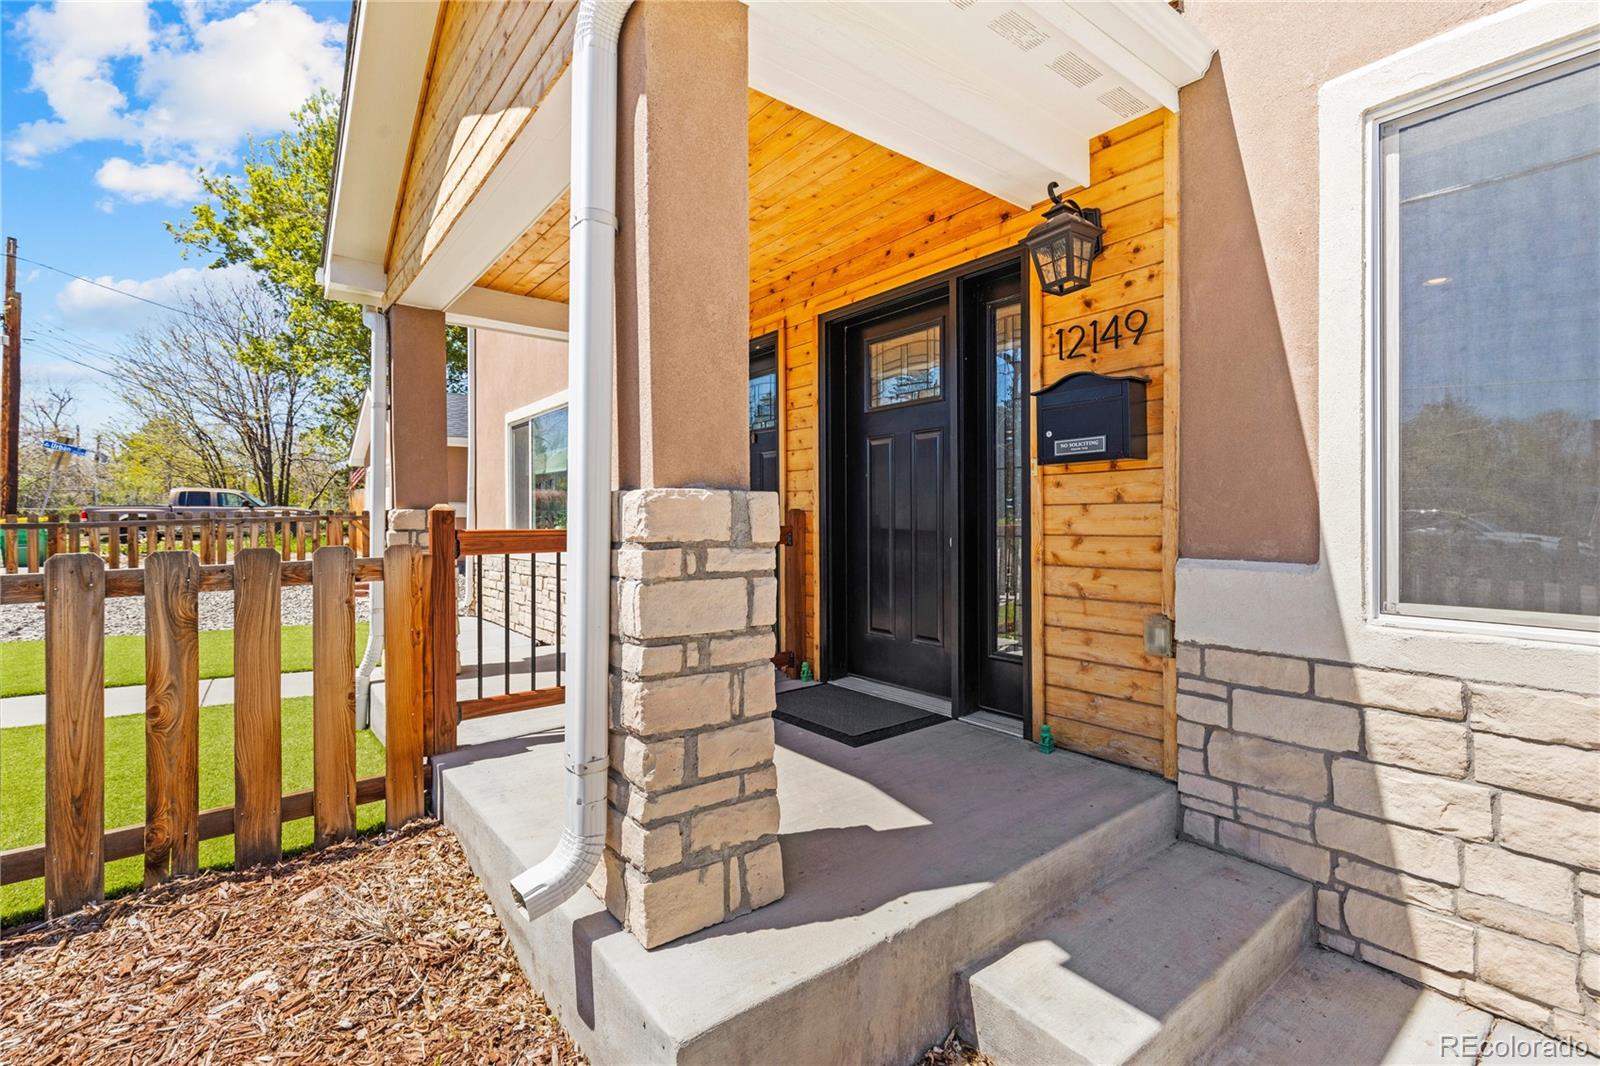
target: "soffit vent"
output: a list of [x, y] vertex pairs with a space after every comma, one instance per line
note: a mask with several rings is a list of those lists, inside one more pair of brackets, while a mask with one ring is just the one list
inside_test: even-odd
[[1050, 36], [1016, 11], [1008, 11], [989, 23], [987, 27], [1015, 46], [1020, 51], [1026, 52], [1046, 42]]
[[1112, 112], [1125, 119], [1131, 119], [1152, 110], [1150, 105], [1121, 86], [1118, 86], [1096, 97], [1098, 102]]
[[1049, 64], [1050, 69], [1076, 86], [1082, 88], [1101, 77], [1103, 72], [1093, 66], [1076, 53], [1069, 51], [1057, 57]]

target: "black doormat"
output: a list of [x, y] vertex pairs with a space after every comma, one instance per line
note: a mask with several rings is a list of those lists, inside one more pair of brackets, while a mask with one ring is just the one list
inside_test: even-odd
[[944, 716], [835, 685], [821, 684], [778, 693], [774, 718], [853, 747], [858, 747], [951, 720]]

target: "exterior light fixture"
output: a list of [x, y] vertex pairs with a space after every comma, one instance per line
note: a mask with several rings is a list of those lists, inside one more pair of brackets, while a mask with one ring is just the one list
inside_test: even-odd
[[1046, 191], [1053, 205], [1044, 215], [1044, 221], [1029, 232], [1024, 241], [1033, 260], [1044, 293], [1060, 296], [1088, 287], [1091, 282], [1092, 261], [1103, 251], [1103, 228], [1100, 223], [1101, 211], [1093, 208], [1080, 208], [1076, 202], [1062, 199], [1057, 191], [1059, 183], [1051, 182]]

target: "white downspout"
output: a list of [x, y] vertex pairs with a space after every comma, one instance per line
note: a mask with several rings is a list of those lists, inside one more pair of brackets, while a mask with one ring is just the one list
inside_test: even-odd
[[478, 528], [476, 492], [478, 453], [476, 437], [477, 422], [476, 411], [477, 388], [476, 381], [476, 329], [468, 327], [467, 332], [467, 424], [468, 462], [466, 492], [466, 502], [467, 512], [465, 516], [466, 528], [473, 529]]
[[570, 276], [568, 379], [569, 383], [569, 555], [572, 588], [568, 598], [569, 670], [565, 709], [565, 801], [562, 836], [552, 855], [511, 880], [512, 893], [530, 920], [557, 907], [585, 884], [600, 860], [605, 842], [609, 704], [608, 687], [611, 525], [611, 423], [613, 392], [618, 84], [618, 44], [622, 23], [633, 0], [581, 0], [577, 14], [572, 66]]
[[[382, 312], [369, 308], [363, 311], [363, 319], [370, 332], [370, 379], [371, 405], [367, 499], [369, 518], [369, 550], [381, 557], [385, 545], [388, 508], [387, 492], [388, 348], [387, 319]], [[370, 608], [369, 639], [356, 675], [356, 729], [367, 729], [370, 725], [371, 680], [373, 672], [380, 660], [384, 641], [384, 610], [383, 582], [370, 582], [368, 596]]]

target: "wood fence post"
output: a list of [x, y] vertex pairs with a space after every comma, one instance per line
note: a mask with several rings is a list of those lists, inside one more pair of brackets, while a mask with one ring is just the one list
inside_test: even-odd
[[429, 718], [425, 726], [425, 751], [430, 756], [453, 751], [457, 745], [457, 652], [456, 575], [457, 545], [454, 509], [440, 503], [430, 508], [428, 540], [430, 580], [428, 648], [430, 665], [427, 674], [431, 690], [428, 704]]
[[318, 848], [354, 835], [356, 812], [355, 701], [355, 655], [354, 552], [344, 547], [323, 547], [315, 550], [312, 557], [313, 621], [313, 697], [314, 805], [315, 843]]
[[175, 877], [198, 873], [199, 798], [198, 562], [190, 552], [162, 551], [145, 559], [145, 615], [146, 701], [145, 724], [146, 768], [144, 852], [144, 884], [148, 888]]
[[235, 853], [237, 866], [276, 861], [281, 854], [281, 555], [272, 548], [241, 550], [234, 560], [234, 656], [235, 680], [234, 737], [235, 774]]
[[49, 560], [45, 567], [45, 662], [46, 684], [45, 758], [45, 895], [48, 915], [55, 916], [103, 899], [104, 767], [104, 563], [88, 555], [63, 555]]
[[425, 601], [429, 586], [425, 554], [414, 545], [401, 544], [387, 548], [384, 557], [384, 592], [385, 602], [386, 824], [393, 829], [424, 813], [423, 769], [424, 635], [426, 626]]

